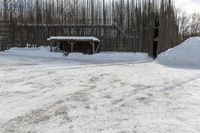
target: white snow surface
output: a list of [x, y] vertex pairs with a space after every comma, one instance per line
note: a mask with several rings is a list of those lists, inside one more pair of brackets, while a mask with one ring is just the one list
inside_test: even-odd
[[190, 65], [191, 66], [199, 66], [200, 64], [200, 37], [193, 37], [191, 38], [190, 38], [181, 44], [174, 48], [170, 49], [167, 51], [160, 54], [156, 60], [160, 63], [162, 64], [169, 65], [186, 66]]
[[[43, 133], [200, 133], [200, 69], [180, 69], [173, 67], [169, 67], [153, 62], [143, 54], [134, 54], [128, 53], [124, 56], [118, 53], [106, 53], [95, 55], [91, 57], [88, 55], [79, 55], [75, 54], [70, 57], [65, 57], [57, 53], [49, 53], [47, 48], [15, 49], [0, 53], [0, 133], [26, 133], [30, 132]], [[132, 56], [139, 56], [134, 58], [130, 61], [119, 59], [123, 57], [132, 58]], [[95, 56], [99, 56], [100, 60], [94, 61]], [[110, 55], [109, 59], [103, 59]], [[74, 57], [77, 59], [67, 59]], [[118, 57], [118, 61], [113, 59]]]
[[100, 41], [98, 38], [90, 36], [85, 36], [87, 37], [83, 36], [85, 37], [81, 36], [52, 36], [46, 40], [50, 40], [48, 41], [53, 40], [80, 40], [85, 41], [89, 40], [101, 42]]
[[85, 55], [81, 53], [71, 53], [67, 56], [61, 53], [50, 52], [49, 53], [50, 49], [49, 47], [41, 47], [37, 48], [12, 48], [1, 54], [19, 56], [28, 56], [45, 58], [64, 59], [69, 60], [73, 60], [84, 61], [100, 63], [113, 62], [113, 63], [120, 62], [128, 62], [145, 61], [149, 61], [153, 59], [149, 57], [148, 54], [144, 53], [135, 53], [129, 52], [131, 53], [121, 52], [122, 53], [116, 52], [105, 52], [99, 53], [92, 55]]

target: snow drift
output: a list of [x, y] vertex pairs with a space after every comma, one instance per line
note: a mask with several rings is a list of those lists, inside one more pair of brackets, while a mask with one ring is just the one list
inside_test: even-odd
[[124, 52], [104, 52], [92, 55], [85, 55], [81, 53], [72, 53], [67, 56], [61, 53], [50, 52], [50, 48], [48, 47], [41, 47], [37, 48], [12, 48], [0, 54], [5, 54], [17, 56], [24, 56], [44, 58], [64, 59], [68, 60], [83, 61], [98, 63], [123, 62], [129, 62], [144, 61], [148, 61], [152, 60], [148, 55], [147, 53], [138, 53], [128, 52], [130, 53]]
[[173, 65], [184, 66], [191, 65], [191, 66], [195, 65], [200, 65], [200, 37], [193, 37], [191, 38], [190, 38], [178, 46], [160, 54], [156, 60], [158, 62], [162, 64], [169, 65]]

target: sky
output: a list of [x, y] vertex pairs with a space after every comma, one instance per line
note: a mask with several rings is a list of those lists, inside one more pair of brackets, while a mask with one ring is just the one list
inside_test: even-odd
[[181, 9], [189, 13], [198, 12], [200, 12], [200, 0], [174, 0], [175, 2], [176, 7]]
[[198, 12], [200, 12], [200, 0], [174, 0], [175, 2], [176, 7], [185, 11], [189, 13]]

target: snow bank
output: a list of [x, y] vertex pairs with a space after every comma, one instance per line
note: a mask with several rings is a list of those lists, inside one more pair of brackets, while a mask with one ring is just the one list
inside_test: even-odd
[[38, 48], [11, 48], [11, 49], [6, 51], [3, 53], [2, 54], [14, 55], [25, 56], [37, 57], [46, 58], [66, 59], [70, 60], [81, 61], [86, 61], [98, 63], [119, 62], [131, 62], [142, 61], [146, 61], [153, 60], [145, 53], [135, 53], [129, 52], [131, 53], [120, 52], [122, 53], [116, 52], [104, 52], [92, 55], [85, 55], [81, 53], [72, 53], [67, 56], [61, 53], [50, 52], [50, 48], [48, 47], [40, 47]]
[[192, 37], [184, 42], [178, 46], [160, 54], [156, 60], [158, 62], [162, 64], [169, 65], [173, 65], [184, 66], [191, 65], [191, 66], [195, 65], [200, 65], [200, 37]]

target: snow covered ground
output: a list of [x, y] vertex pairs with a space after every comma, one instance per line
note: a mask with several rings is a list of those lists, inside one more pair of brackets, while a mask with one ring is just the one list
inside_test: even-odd
[[171, 66], [171, 67], [159, 64], [164, 57], [159, 59], [159, 61], [153, 62], [146, 54], [136, 53], [125, 53], [121, 54], [117, 53], [104, 53], [91, 56], [78, 54], [73, 54], [66, 58], [60, 54], [48, 53], [45, 47], [37, 49], [12, 49], [8, 51], [0, 53], [0, 132], [5, 133], [11, 133], [9, 132], [20, 133], [36, 132], [43, 133], [102, 133], [200, 133], [200, 66], [193, 69], [190, 66], [185, 69]]

